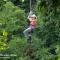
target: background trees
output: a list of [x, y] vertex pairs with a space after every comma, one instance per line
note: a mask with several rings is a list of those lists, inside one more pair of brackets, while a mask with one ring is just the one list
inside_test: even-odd
[[[14, 54], [18, 56], [16, 56], [10, 57], [9, 60], [32, 60], [32, 59], [35, 60], [60, 60], [60, 20], [59, 22], [60, 16], [60, 1], [58, 0], [32, 0], [32, 6], [33, 10], [37, 16], [37, 26], [34, 32], [33, 34], [32, 32], [32, 39], [33, 43], [30, 45], [24, 37], [23, 32], [24, 29], [26, 29], [28, 22], [27, 17], [29, 10], [29, 0], [23, 0], [25, 1], [21, 0], [0, 0], [0, 53], [7, 54]], [[2, 59], [4, 60], [8, 60], [6, 57], [6, 59], [2, 58], [0, 58], [2, 60]]]

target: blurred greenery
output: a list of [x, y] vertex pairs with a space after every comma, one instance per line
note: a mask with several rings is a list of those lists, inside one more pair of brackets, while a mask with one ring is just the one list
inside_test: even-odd
[[[27, 42], [26, 38], [24, 37], [23, 32], [28, 26], [28, 21], [27, 17], [30, 9], [29, 6], [29, 2], [31, 1], [27, 0], [0, 0], [0, 58], [1, 56], [0, 60], [60, 60], [60, 0], [32, 0], [32, 9], [37, 16], [37, 26], [33, 33], [32, 34], [32, 42], [31, 44]], [[10, 57], [8, 58], [3, 58], [1, 55], [2, 54], [6, 56], [7, 54], [7, 57]]]

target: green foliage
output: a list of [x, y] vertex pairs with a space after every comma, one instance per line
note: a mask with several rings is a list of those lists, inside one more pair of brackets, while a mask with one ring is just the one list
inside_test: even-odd
[[27, 16], [29, 9], [29, 2], [30, 4], [29, 0], [0, 0], [0, 52], [4, 54], [12, 54], [17, 55], [9, 58], [9, 59], [0, 58], [0, 60], [60, 60], [60, 4], [59, 6], [60, 2], [59, 4], [60, 1], [58, 0], [32, 0], [32, 9], [33, 7], [32, 11], [33, 10], [36, 12], [37, 16], [37, 26], [33, 34], [32, 35], [32, 44], [27, 43], [27, 41], [24, 37], [23, 32], [24, 28], [25, 30], [27, 26]]
[[[37, 33], [37, 37], [42, 40], [42, 42], [45, 42], [43, 43], [44, 47], [48, 47], [48, 50], [50, 50], [50, 52], [51, 54], [46, 54], [50, 56], [51, 57], [45, 60], [50, 60], [50, 59], [53, 60], [53, 59], [55, 60], [55, 59], [57, 59], [56, 55], [58, 55], [58, 53], [55, 51], [56, 49], [54, 49], [54, 46], [59, 45], [60, 46], [58, 42], [59, 42], [60, 38], [59, 35], [60, 33], [59, 33], [59, 23], [58, 23], [60, 18], [59, 18], [60, 14], [59, 15], [57, 15], [58, 11], [57, 9], [60, 9], [58, 7], [59, 6], [59, 0], [57, 0], [55, 1], [55, 0], [52, 0], [50, 1], [50, 0], [41, 0], [41, 1], [37, 1], [37, 9], [36, 9], [38, 14], [37, 15], [38, 15], [38, 26], [40, 26], [40, 28], [39, 27], [37, 29], [38, 32], [36, 32]], [[45, 57], [43, 57], [43, 59], [40, 60], [43, 60]], [[58, 16], [58, 19], [57, 19], [57, 16]], [[57, 49], [58, 50], [59, 47]], [[49, 49], [50, 47], [51, 49]], [[52, 56], [52, 54], [54, 55]], [[44, 54], [44, 53], [41, 53]], [[46, 56], [46, 55], [43, 55]], [[54, 58], [51, 58], [54, 57]], [[38, 29], [40, 29], [38, 30]], [[57, 54], [55, 55], [55, 54]], [[59, 12], [60, 12], [60, 11]], [[53, 47], [52, 46], [53, 46]], [[60, 50], [60, 49], [59, 49]], [[48, 52], [48, 51], [47, 52]], [[53, 52], [53, 53], [52, 52]], [[60, 54], [60, 53], [59, 53]]]
[[[14, 5], [12, 2], [6, 2], [6, 4], [4, 4], [4, 7], [2, 11], [0, 11], [0, 35], [2, 35], [0, 39], [0, 47], [1, 47], [0, 51], [6, 49], [4, 48], [8, 48], [6, 47], [7, 45], [6, 44], [9, 33], [10, 32], [12, 32], [13, 35], [13, 31], [18, 30], [18, 28], [21, 32], [24, 28], [25, 22], [26, 22], [24, 10], [21, 10], [19, 7], [15, 6]], [[16, 33], [15, 31], [14, 33]], [[19, 31], [19, 33], [20, 33], [20, 32]]]

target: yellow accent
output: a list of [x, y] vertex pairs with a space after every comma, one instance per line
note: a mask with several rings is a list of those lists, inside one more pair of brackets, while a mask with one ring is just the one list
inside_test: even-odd
[[3, 36], [7, 36], [7, 33], [4, 29], [3, 32]]
[[25, 0], [22, 0], [23, 3]]

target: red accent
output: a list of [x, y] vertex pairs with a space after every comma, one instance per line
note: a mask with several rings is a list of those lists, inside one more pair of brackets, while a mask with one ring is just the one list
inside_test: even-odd
[[32, 20], [30, 24], [33, 26], [36, 26], [36, 20]]

